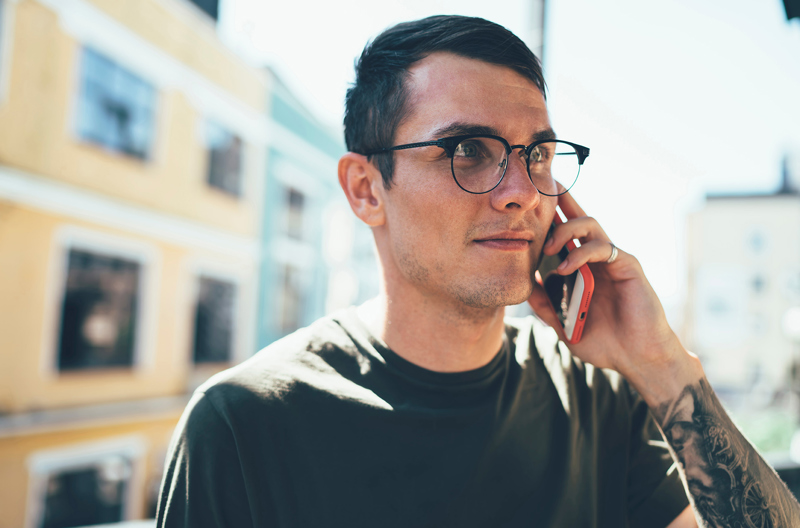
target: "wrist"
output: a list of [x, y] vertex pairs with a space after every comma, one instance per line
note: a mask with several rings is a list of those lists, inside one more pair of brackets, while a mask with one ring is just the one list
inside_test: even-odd
[[684, 348], [676, 338], [669, 347], [658, 354], [654, 355], [657, 359], [635, 363], [629, 366], [623, 375], [642, 397], [651, 408], [665, 402], [672, 401], [679, 397], [687, 386], [697, 382], [704, 377], [704, 372], [698, 357]]

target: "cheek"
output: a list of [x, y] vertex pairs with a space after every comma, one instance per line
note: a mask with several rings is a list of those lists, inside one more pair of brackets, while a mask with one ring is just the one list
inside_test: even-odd
[[436, 199], [430, 194], [425, 193], [413, 198], [401, 198], [387, 214], [388, 223], [394, 244], [404, 249], [405, 252], [412, 252], [422, 259], [431, 257], [463, 240], [464, 235], [459, 229], [454, 220], [452, 212], [442, 205], [441, 200]]
[[[411, 168], [400, 167], [399, 162], [395, 174], [415, 174], [413, 178], [408, 176], [395, 179], [395, 184], [389, 192], [387, 207], [388, 224], [394, 238], [407, 247], [418, 248], [419, 252], [435, 253], [447, 246], [451, 248], [455, 245], [462, 244], [473, 214], [464, 202], [471, 197], [457, 188], [453, 182], [437, 173], [410, 173]], [[458, 193], [466, 195], [461, 197]]]

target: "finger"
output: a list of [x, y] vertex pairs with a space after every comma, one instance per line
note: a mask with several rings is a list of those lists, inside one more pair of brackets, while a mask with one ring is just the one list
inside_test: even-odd
[[558, 204], [565, 216], [569, 219], [587, 216], [586, 212], [582, 209], [569, 192], [566, 192], [558, 196]]
[[[606, 240], [592, 240], [569, 252], [568, 256], [557, 269], [557, 272], [562, 275], [566, 275], [573, 272], [583, 265], [589, 263], [605, 263], [611, 255], [612, 251], [612, 245]], [[618, 249], [618, 253], [617, 262], [626, 255], [623, 251]]]
[[587, 243], [592, 240], [602, 240], [610, 242], [609, 238], [596, 220], [590, 217], [583, 217], [570, 220], [563, 224], [557, 225], [553, 231], [550, 238], [543, 248], [545, 253], [549, 255], [557, 253], [568, 242], [574, 239], [578, 239], [583, 244]]
[[540, 284], [534, 282], [533, 292], [527, 301], [536, 315], [546, 324], [556, 330], [560, 340], [565, 341], [566, 337], [557, 315], [547, 295]]

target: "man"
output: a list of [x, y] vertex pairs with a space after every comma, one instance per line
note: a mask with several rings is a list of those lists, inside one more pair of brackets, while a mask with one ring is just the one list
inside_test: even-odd
[[[285, 338], [198, 389], [175, 434], [157, 513], [159, 526], [695, 526], [695, 513], [655, 421], [665, 433], [700, 518], [711, 526], [787, 526], [800, 524], [800, 508], [782, 483], [731, 423], [708, 385], [699, 362], [680, 345], [636, 259], [613, 246], [606, 234], [551, 177], [550, 156], [558, 143], [547, 114], [540, 64], [527, 47], [507, 30], [485, 20], [461, 17], [434, 17], [389, 28], [364, 50], [346, 103], [345, 132], [349, 152], [339, 162], [339, 180], [355, 214], [373, 229], [382, 274], [379, 298], [320, 321]], [[560, 324], [531, 276], [542, 254], [554, 255], [572, 238], [582, 241], [558, 271], [566, 275], [588, 262], [595, 277], [595, 291], [581, 342], [566, 349]], [[534, 319], [504, 320], [504, 306], [527, 301], [555, 332]], [[546, 238], [558, 205], [569, 219]]]

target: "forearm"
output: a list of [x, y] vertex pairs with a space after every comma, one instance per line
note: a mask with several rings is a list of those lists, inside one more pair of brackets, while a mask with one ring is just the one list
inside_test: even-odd
[[[662, 373], [662, 383], [658, 386], [650, 384], [643, 395], [682, 469], [695, 509], [708, 526], [715, 527], [741, 526], [745, 527], [800, 526], [800, 506], [776, 473], [762, 458], [740, 432], [724, 410], [704, 375], [696, 358], [692, 358], [675, 370]], [[664, 377], [667, 372], [674, 375]]]

